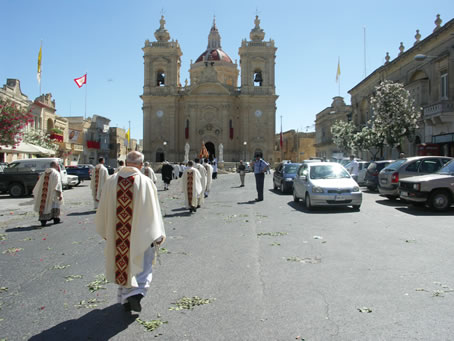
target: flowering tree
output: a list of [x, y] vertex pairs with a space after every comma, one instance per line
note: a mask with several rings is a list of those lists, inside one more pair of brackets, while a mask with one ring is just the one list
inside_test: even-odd
[[25, 109], [21, 109], [18, 105], [13, 102], [2, 100], [0, 98], [0, 145], [11, 146], [15, 146], [19, 144], [22, 140], [23, 130], [27, 124], [33, 122], [33, 116], [30, 111]]
[[50, 135], [46, 133], [41, 130], [32, 129], [24, 133], [23, 140], [28, 143], [46, 148], [55, 151], [59, 148], [59, 146], [54, 140], [50, 138]]
[[375, 89], [375, 95], [370, 98], [371, 107], [373, 111], [374, 122], [373, 123], [373, 128], [380, 137], [383, 138], [384, 143], [392, 147], [396, 147], [400, 153], [401, 138], [414, 136], [415, 132], [418, 127], [417, 123], [421, 115], [421, 111], [415, 108], [413, 99], [410, 97], [410, 93], [405, 89], [401, 83], [396, 83], [387, 80], [380, 83]]
[[372, 155], [375, 160], [379, 152], [383, 152], [382, 151], [384, 144], [384, 140], [383, 136], [378, 133], [373, 125], [371, 127], [367, 126], [362, 128], [362, 130], [356, 133], [353, 138], [353, 146], [358, 150], [365, 150], [369, 151]]
[[347, 152], [351, 150], [354, 146], [353, 144], [355, 132], [356, 132], [356, 127], [353, 122], [346, 122], [341, 120], [335, 122], [331, 127], [331, 132], [333, 141], [342, 151]]

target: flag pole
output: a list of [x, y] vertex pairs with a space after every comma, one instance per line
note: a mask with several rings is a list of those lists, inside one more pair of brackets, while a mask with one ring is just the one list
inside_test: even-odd
[[88, 73], [86, 71], [85, 78], [86, 76], [85, 80], [85, 84], [86, 88], [85, 93], [85, 109], [84, 120], [86, 120], [87, 110], [87, 90], [88, 86], [87, 77]]
[[338, 58], [339, 72], [338, 93], [339, 98], [340, 96], [340, 90], [341, 80], [340, 65], [340, 56]]
[[128, 133], [129, 131], [128, 140], [128, 152], [130, 148], [130, 139], [131, 137], [130, 124], [131, 121], [129, 119], [128, 124]]
[[280, 115], [281, 123], [280, 141], [281, 158], [281, 163], [283, 159], [283, 140], [282, 125], [282, 115]]
[[[42, 87], [41, 82], [42, 84], [41, 80], [42, 70], [42, 54], [41, 55], [40, 66], [40, 78], [39, 85], [40, 87], [39, 92], [39, 96], [41, 96], [42, 92], [41, 94]], [[41, 52], [42, 53], [42, 39], [40, 45], [40, 50]]]

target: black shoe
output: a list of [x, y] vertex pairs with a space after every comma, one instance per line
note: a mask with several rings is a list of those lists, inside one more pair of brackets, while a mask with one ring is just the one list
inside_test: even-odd
[[263, 201], [263, 199], [256, 198], [255, 201], [259, 202], [257, 201]]
[[46, 226], [47, 221], [45, 220], [40, 220], [41, 224], [42, 227]]
[[131, 306], [129, 302], [127, 302], [123, 304], [124, 311], [127, 312], [131, 312]]
[[206, 194], [205, 193], [204, 198], [207, 198], [209, 196]]
[[54, 223], [55, 224], [59, 224], [61, 222], [60, 219], [61, 218], [55, 218], [53, 219]]
[[244, 185], [240, 185], [240, 187], [244, 187]]
[[139, 294], [135, 295], [134, 295], [127, 298], [127, 300], [130, 305], [130, 307], [132, 311], [141, 312], [142, 308], [140, 302], [143, 297], [143, 295]]
[[200, 205], [199, 205], [195, 208], [200, 208]]

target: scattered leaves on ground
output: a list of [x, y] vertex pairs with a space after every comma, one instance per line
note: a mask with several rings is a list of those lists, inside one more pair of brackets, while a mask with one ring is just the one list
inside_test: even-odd
[[441, 289], [436, 289], [431, 291], [424, 288], [416, 288], [415, 291], [427, 292], [431, 292], [432, 293], [432, 297], [444, 297], [444, 294], [447, 293], [454, 292], [454, 289], [451, 288], [447, 285], [440, 282], [433, 282], [434, 285], [441, 287]]
[[163, 247], [159, 248], [159, 253], [161, 254], [165, 254], [170, 253], [168, 249]]
[[279, 236], [283, 236], [289, 234], [286, 232], [259, 232], [261, 233], [257, 233], [257, 235], [258, 237], [263, 236], [272, 236], [274, 237]]
[[0, 287], [0, 293], [5, 292], [9, 291], [8, 290], [8, 287]]
[[144, 327], [146, 331], [151, 332], [155, 330], [161, 326], [161, 325], [169, 323], [167, 322], [169, 321], [164, 321], [157, 319], [159, 320], [154, 320], [146, 321], [139, 318], [136, 318], [136, 321]]
[[102, 300], [95, 298], [94, 299], [90, 299], [86, 301], [84, 300], [80, 301], [78, 304], [74, 305], [75, 307], [79, 309], [82, 308], [94, 308], [98, 306], [98, 303], [104, 302], [106, 300]]
[[18, 248], [14, 247], [3, 251], [2, 254], [7, 254], [14, 255], [18, 252], [22, 251], [24, 249], [22, 248]]
[[281, 244], [277, 242], [273, 242], [273, 243], [269, 245], [273, 246], [280, 246]]
[[89, 287], [90, 292], [94, 292], [98, 290], [105, 289], [107, 289], [102, 285], [109, 283], [105, 277], [104, 274], [100, 274], [95, 277], [96, 279], [93, 281], [87, 284], [88, 289]]
[[31, 241], [34, 239], [30, 237], [28, 237], [21, 240], [24, 241]]
[[268, 216], [257, 214], [256, 213], [256, 217], [259, 218], [267, 218]]
[[357, 308], [359, 312], [364, 313], [370, 313], [373, 311], [369, 308], [367, 307], [363, 307], [361, 308]]
[[404, 241], [407, 243], [416, 243], [416, 240], [412, 239], [408, 239]]
[[291, 256], [293, 257], [287, 257], [285, 258], [287, 261], [303, 263], [308, 264], [317, 264], [321, 263], [321, 259], [316, 257], [314, 258], [302, 258], [295, 256]]
[[205, 299], [201, 298], [197, 296], [191, 297], [193, 298], [184, 297], [180, 299], [176, 302], [171, 304], [177, 305], [168, 309], [177, 311], [185, 309], [188, 310], [192, 310], [194, 307], [211, 303], [215, 300], [215, 298]]
[[321, 236], [313, 236], [313, 239], [323, 239], [323, 237]]
[[7, 239], [7, 235], [5, 234], [0, 233], [0, 241], [3, 241]]
[[50, 269], [53, 270], [59, 270], [64, 269], [70, 267], [70, 265], [55, 265]]
[[81, 242], [73, 241], [72, 244], [77, 245], [77, 244], [81, 244]]
[[67, 282], [72, 281], [76, 279], [81, 279], [84, 277], [81, 275], [68, 275], [70, 276], [65, 276], [65, 278]]

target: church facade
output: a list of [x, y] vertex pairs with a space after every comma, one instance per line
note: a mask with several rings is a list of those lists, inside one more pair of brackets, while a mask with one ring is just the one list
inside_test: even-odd
[[[146, 160], [154, 162], [168, 161], [181, 162], [185, 159], [185, 147], [188, 151], [189, 160], [195, 158], [204, 143], [211, 157], [217, 157], [218, 162], [235, 162], [241, 159], [252, 159], [256, 152], [262, 152], [265, 160], [273, 162], [276, 104], [277, 97], [275, 89], [275, 66], [276, 48], [273, 40], [264, 41], [265, 32], [260, 27], [260, 20], [256, 15], [255, 26], [250, 33], [250, 40], [243, 40], [239, 49], [240, 67], [221, 49], [221, 37], [214, 21], [209, 33], [207, 49], [190, 65], [190, 83], [181, 84], [180, 69], [182, 53], [178, 41], [170, 40], [170, 35], [166, 29], [164, 17], [161, 17], [159, 29], [155, 33], [156, 42], [147, 40], [144, 47], [144, 88], [142, 97], [143, 103], [143, 150]], [[240, 85], [238, 87], [238, 78], [241, 73]]]

